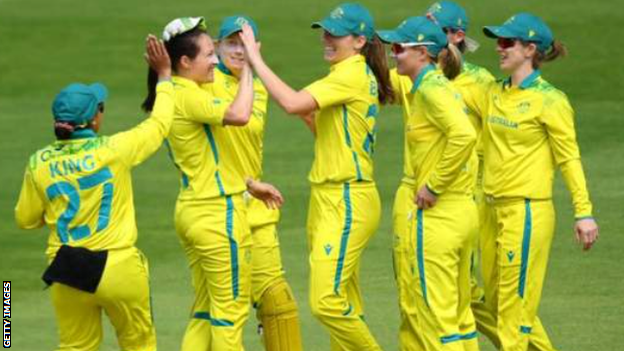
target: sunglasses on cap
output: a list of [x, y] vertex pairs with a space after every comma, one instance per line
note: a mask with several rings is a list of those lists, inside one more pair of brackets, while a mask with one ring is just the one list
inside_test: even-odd
[[499, 37], [497, 40], [497, 46], [501, 48], [502, 49], [507, 49], [515, 46], [516, 42], [520, 40], [519, 39], [511, 38], [505, 38]]
[[421, 43], [393, 43], [391, 46], [391, 51], [394, 55], [398, 55], [403, 53], [406, 49], [407, 48], [421, 46], [433, 45], [436, 43], [427, 42], [423, 42]]

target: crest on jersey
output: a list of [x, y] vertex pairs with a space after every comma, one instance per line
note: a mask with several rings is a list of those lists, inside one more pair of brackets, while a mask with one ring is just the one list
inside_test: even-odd
[[526, 102], [521, 102], [518, 106], [518, 112], [523, 114], [529, 111], [529, 110], [531, 106], [530, 102], [528, 102], [524, 101]]

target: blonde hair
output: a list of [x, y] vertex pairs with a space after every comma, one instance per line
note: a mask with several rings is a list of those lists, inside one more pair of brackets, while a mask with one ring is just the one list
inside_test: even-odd
[[437, 60], [444, 74], [449, 80], [453, 80], [455, 78], [461, 73], [462, 65], [462, 54], [459, 48], [453, 44], [449, 43], [446, 48], [442, 49], [438, 55]]

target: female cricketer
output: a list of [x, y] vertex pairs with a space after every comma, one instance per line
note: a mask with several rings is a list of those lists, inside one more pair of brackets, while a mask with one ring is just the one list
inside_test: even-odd
[[[483, 148], [481, 135], [481, 116], [477, 115], [475, 106], [479, 97], [485, 95], [491, 83], [495, 81], [494, 77], [485, 69], [464, 60], [460, 74], [451, 82], [460, 93], [467, 108], [467, 112], [478, 135], [476, 147], [475, 147], [479, 161], [477, 180], [475, 187], [475, 198], [478, 207], [480, 219], [484, 218], [485, 207], [483, 189]], [[449, 42], [457, 46], [463, 54], [475, 51], [478, 47], [478, 43], [466, 36], [468, 29], [469, 21], [465, 9], [453, 1], [440, 1], [431, 5], [425, 15], [443, 28]], [[483, 290], [477, 283], [476, 273], [479, 269], [480, 258], [476, 249], [473, 256], [471, 285], [472, 295], [471, 307], [474, 314], [478, 330], [489, 338], [496, 347], [500, 347], [500, 341], [496, 332], [496, 320], [492, 312], [486, 307]], [[531, 334], [529, 338], [532, 350], [550, 351], [554, 349], [538, 317], [536, 317]], [[475, 247], [478, 248], [478, 239]]]
[[[407, 177], [413, 176], [409, 182], [403, 182], [406, 195], [400, 197], [409, 204], [398, 204], [404, 208], [411, 208], [407, 215], [409, 222], [404, 238], [409, 249], [400, 258], [407, 262], [398, 262], [401, 267], [415, 267], [401, 274], [404, 303], [402, 307], [402, 327], [400, 335], [401, 348], [405, 350], [478, 350], [474, 318], [470, 309], [470, 270], [474, 239], [477, 234], [478, 217], [473, 192], [477, 161], [473, 148], [476, 141], [476, 134], [466, 114], [461, 96], [449, 82], [460, 73], [462, 61], [460, 51], [448, 42], [446, 35], [438, 25], [423, 16], [407, 18], [394, 30], [377, 32], [381, 39], [390, 45], [397, 64], [396, 74], [409, 77], [412, 83], [409, 91], [399, 90], [397, 94], [409, 113], [406, 120], [406, 140], [411, 170]], [[435, 63], [441, 64], [442, 72], [436, 69]], [[395, 77], [394, 82], [403, 78]]]
[[137, 235], [131, 179], [131, 170], [157, 151], [171, 128], [174, 110], [174, 88], [170, 81], [171, 63], [163, 44], [153, 36], [148, 36], [146, 59], [156, 74], [157, 83], [154, 108], [149, 118], [135, 128], [109, 137], [96, 135], [102, 125], [107, 89], [101, 84], [86, 85], [75, 83], [64, 88], [55, 98], [52, 108], [57, 141], [33, 154], [25, 173], [23, 185], [15, 211], [16, 221], [21, 228], [32, 229], [47, 225], [50, 229], [47, 254], [50, 264], [43, 278], [51, 287], [51, 295], [59, 329], [60, 341], [59, 350], [98, 351], [102, 338], [101, 314], [104, 309], [115, 329], [120, 349], [156, 351], [156, 339], [151, 310], [147, 259], [135, 246]]
[[247, 25], [243, 29], [243, 40], [250, 62], [272, 96], [287, 113], [305, 116], [315, 113], [309, 122], [315, 134], [315, 158], [309, 177], [312, 187], [307, 227], [310, 253], [310, 302], [312, 312], [329, 331], [332, 349], [365, 351], [380, 349], [362, 318], [363, 309], [359, 283], [359, 265], [364, 250], [378, 226], [380, 217], [380, 200], [373, 177], [373, 155], [375, 143], [376, 119], [380, 104], [392, 100], [392, 95], [383, 46], [375, 36], [373, 20], [367, 9], [357, 4], [343, 4], [334, 9], [327, 18], [313, 24], [312, 28], [323, 28], [324, 59], [331, 64], [329, 75], [296, 92], [281, 80], [264, 62], [251, 28]]
[[[172, 158], [180, 173], [181, 185], [175, 211], [175, 224], [177, 232], [190, 264], [195, 295], [195, 301], [182, 345], [182, 350], [242, 350], [242, 328], [247, 318], [250, 305], [251, 271], [251, 239], [243, 194], [247, 188], [241, 159], [234, 139], [229, 136], [226, 126], [241, 126], [247, 124], [251, 114], [253, 98], [253, 79], [249, 65], [243, 65], [238, 92], [233, 100], [219, 99], [202, 89], [199, 85], [213, 81], [214, 68], [218, 61], [212, 40], [206, 32], [206, 26], [203, 17], [175, 19], [166, 26], [163, 35], [168, 53], [171, 57], [174, 74], [172, 79], [175, 86], [175, 116], [168, 142]], [[150, 89], [143, 107], [149, 110], [153, 89]], [[152, 81], [153, 73], [149, 73], [148, 82]]]
[[[252, 238], [252, 261], [251, 276], [252, 302], [256, 309], [266, 351], [302, 351], [299, 320], [297, 304], [291, 289], [285, 278], [282, 266], [277, 230], [280, 214], [278, 208], [269, 208], [263, 202], [252, 196], [246, 198], [248, 220]], [[258, 27], [252, 19], [246, 16], [238, 15], [225, 18], [218, 31], [218, 54], [220, 61], [214, 72], [214, 82], [202, 86], [215, 97], [221, 99], [234, 99], [239, 86], [241, 74], [246, 63], [244, 47], [239, 35], [245, 23], [251, 26], [257, 40], [258, 36]], [[263, 144], [265, 126], [267, 115], [268, 94], [260, 79], [256, 78], [253, 83], [254, 89], [253, 111], [249, 121], [243, 128], [229, 128], [230, 136], [239, 147], [238, 152], [241, 157], [244, 173], [249, 181], [259, 181], [262, 176]]]
[[536, 326], [536, 317], [554, 231], [555, 215], [552, 200], [552, 191], [555, 167], [559, 167], [573, 200], [575, 215], [575, 234], [585, 250], [590, 249], [598, 237], [598, 227], [592, 216], [592, 207], [587, 190], [574, 128], [574, 112], [565, 94], [541, 77], [540, 65], [565, 54], [565, 47], [553, 38], [552, 30], [538, 17], [524, 12], [511, 17], [503, 25], [483, 27], [486, 36], [497, 39], [497, 51], [500, 57], [500, 69], [509, 74], [509, 78], [492, 84], [476, 105], [483, 120], [484, 181], [485, 207], [480, 244], [486, 303], [496, 316], [498, 336], [504, 351], [528, 350], [530, 337]]

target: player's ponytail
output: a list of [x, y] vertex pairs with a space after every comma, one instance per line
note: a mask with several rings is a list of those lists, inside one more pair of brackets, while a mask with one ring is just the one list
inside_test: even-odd
[[71, 136], [75, 129], [75, 125], [72, 123], [68, 122], [56, 121], [54, 125], [54, 130], [57, 140], [67, 140], [71, 138]]
[[378, 97], [381, 104], [388, 104], [394, 102], [394, 93], [391, 84], [385, 49], [380, 39], [376, 35], [373, 39], [368, 41], [363, 48], [361, 53], [365, 56], [367, 65], [373, 72], [376, 78], [378, 85]]
[[446, 48], [443, 48], [438, 55], [437, 59], [444, 74], [449, 80], [453, 80], [455, 78], [461, 73], [462, 65], [462, 55], [460, 50], [453, 44], [449, 43]]
[[557, 40], [554, 40], [552, 46], [548, 52], [537, 52], [533, 58], [532, 65], [534, 69], [539, 69], [544, 62], [548, 62], [553, 61], [558, 58], [567, 56], [568, 51], [565, 45], [561, 42]]
[[[206, 31], [198, 27], [175, 36], [169, 40], [165, 42], [165, 46], [170, 57], [174, 74], [176, 73], [182, 56], [186, 56], [191, 59], [195, 58], [199, 52], [199, 48], [197, 44], [197, 39], [203, 34], [207, 35]], [[151, 112], [156, 99], [156, 86], [158, 82], [158, 76], [157, 72], [150, 68], [148, 71], [147, 83], [148, 93], [141, 106], [144, 111]]]

